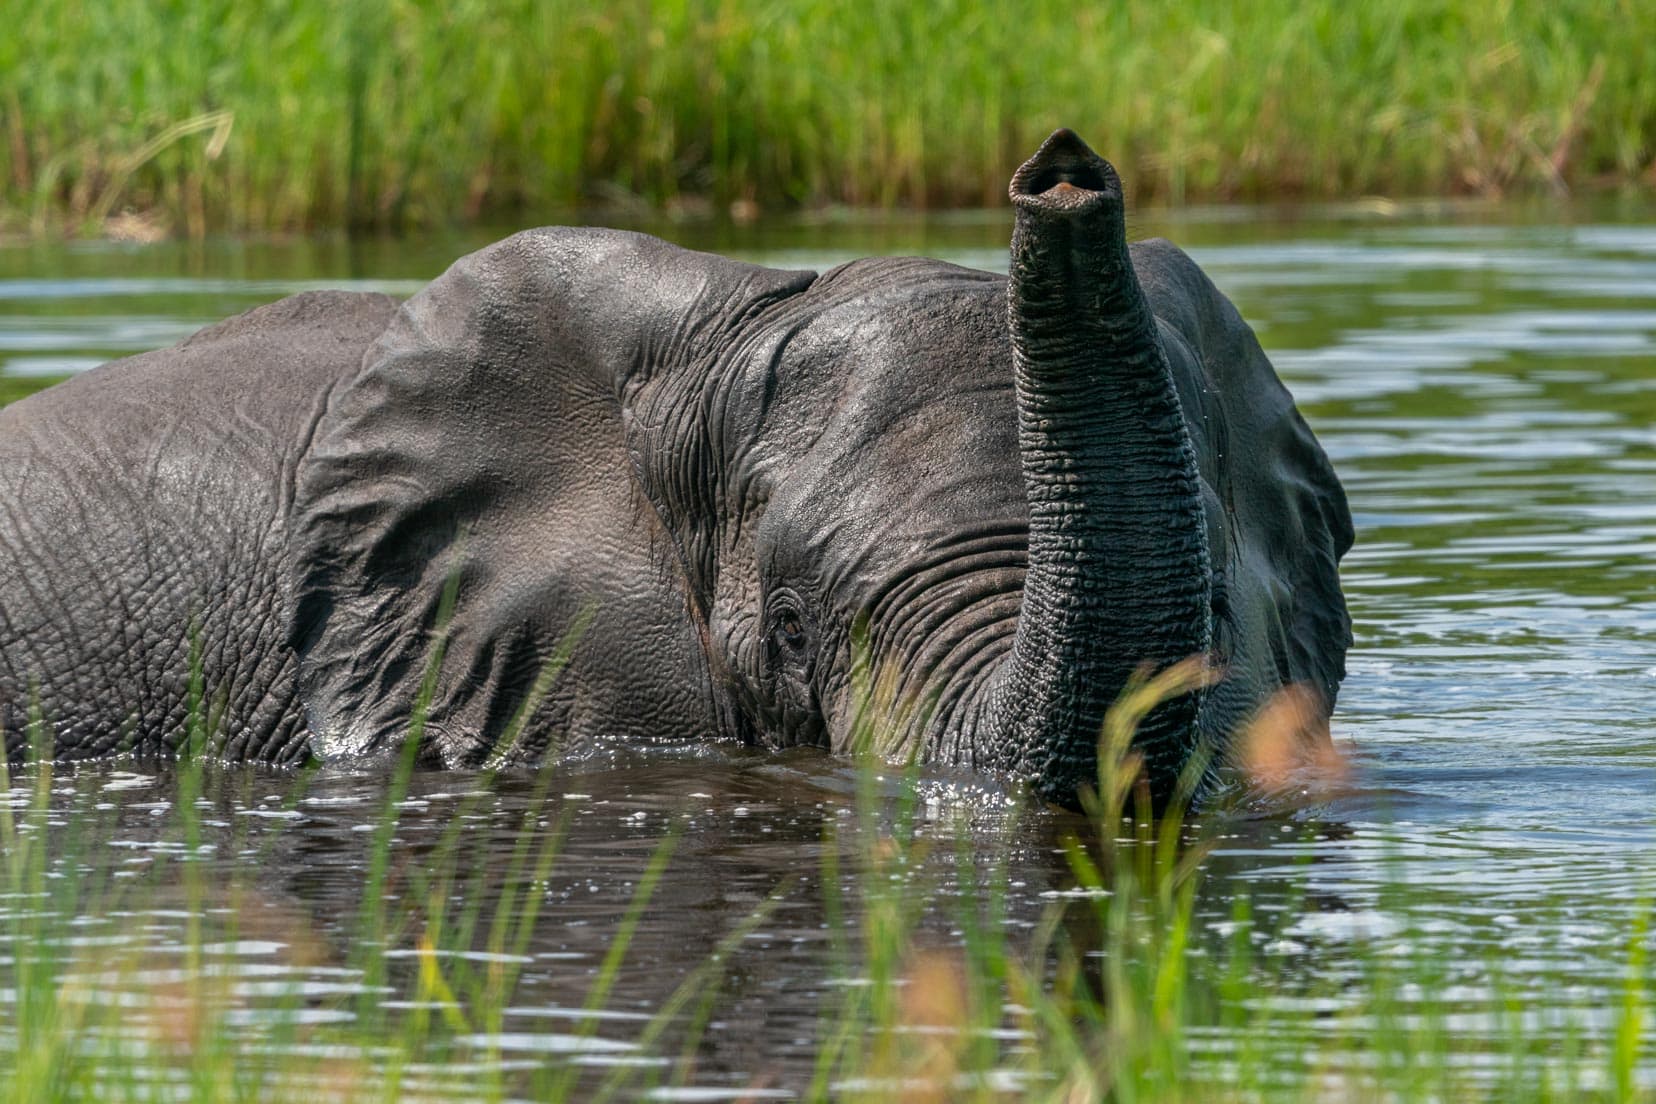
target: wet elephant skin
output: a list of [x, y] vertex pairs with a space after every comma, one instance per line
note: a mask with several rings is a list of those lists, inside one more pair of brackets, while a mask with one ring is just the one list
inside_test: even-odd
[[1351, 633], [1336, 568], [1353, 535], [1343, 493], [1325, 457], [1243, 320], [1187, 255], [1162, 240], [1127, 244], [1117, 173], [1068, 131], [1057, 131], [1012, 179], [1013, 254], [1008, 278], [920, 258], [868, 258], [821, 273], [776, 270], [689, 251], [635, 232], [566, 228], [532, 229], [464, 258], [406, 303], [360, 293], [310, 292], [243, 314], [168, 349], [108, 364], [0, 411], [0, 725], [13, 758], [41, 731], [61, 758], [173, 750], [194, 734], [222, 756], [286, 762], [387, 756], [416, 734], [424, 761], [455, 765], [584, 754], [613, 741], [721, 739], [923, 756], [1026, 780], [1044, 797], [1069, 803], [1094, 774], [1100, 720], [1135, 670], [1202, 655], [1224, 674], [1215, 685], [1168, 700], [1147, 715], [1137, 739], [1153, 789], [1165, 796], [1205, 741], [1216, 748], [1276, 692], [1298, 685], [1319, 722], [1333, 706]]

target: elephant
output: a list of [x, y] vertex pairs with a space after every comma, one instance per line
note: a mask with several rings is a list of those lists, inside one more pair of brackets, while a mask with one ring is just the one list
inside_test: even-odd
[[1010, 179], [1014, 224], [1006, 277], [922, 258], [868, 258], [820, 272], [778, 270], [684, 249], [644, 234], [597, 228], [529, 229], [463, 258], [406, 302], [364, 292], [310, 291], [247, 312], [164, 349], [100, 366], [0, 411], [0, 727], [13, 760], [43, 731], [56, 758], [177, 753], [203, 727], [212, 755], [277, 763], [373, 761], [401, 751], [432, 767], [575, 759], [632, 741], [725, 740], [771, 748], [805, 745], [966, 766], [1068, 805], [1096, 778], [1100, 722], [1136, 673], [1201, 655], [1223, 675], [1158, 702], [1132, 736], [1146, 782], [1161, 797], [1202, 752], [1222, 765], [1233, 734], [1286, 686], [1305, 689], [1326, 734], [1352, 634], [1337, 567], [1354, 536], [1346, 499], [1329, 461], [1240, 314], [1186, 254], [1162, 239], [1128, 243], [1119, 174], [1070, 130], [1057, 130]]

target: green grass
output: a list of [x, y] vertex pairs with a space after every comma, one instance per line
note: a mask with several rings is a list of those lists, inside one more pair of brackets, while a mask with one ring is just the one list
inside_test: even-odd
[[0, 375], [0, 408], [62, 380], [59, 378], [15, 377]]
[[[1006, 924], [1017, 867], [1011, 854], [956, 853], [957, 887], [946, 893], [934, 882], [914, 772], [892, 793], [889, 764], [865, 762], [852, 818], [829, 817], [820, 876], [837, 984], [820, 1012], [816, 1072], [795, 1087], [804, 1099], [847, 1101], [1379, 1101], [1651, 1101], [1638, 1076], [1652, 1063], [1649, 903], [1609, 956], [1625, 963], [1625, 981], [1609, 1008], [1562, 995], [1580, 980], [1567, 966], [1537, 993], [1508, 976], [1497, 940], [1479, 963], [1451, 957], [1425, 931], [1400, 930], [1386, 946], [1343, 948], [1338, 980], [1307, 973], [1269, 943], [1308, 903], [1290, 900], [1274, 922], [1238, 895], [1222, 932], [1197, 913], [1206, 856], [1225, 818], [1151, 820], [1135, 811], [1134, 762], [1126, 743], [1137, 708], [1129, 701], [1108, 725], [1098, 788], [1066, 838], [1072, 902], [1053, 905], [1032, 934]], [[742, 966], [742, 946], [795, 887], [785, 882], [719, 938], [714, 953], [669, 994], [635, 1040], [665, 1063], [596, 1069], [553, 1058], [524, 1069], [494, 1047], [523, 981], [521, 960], [536, 924], [556, 922], [539, 891], [559, 864], [565, 823], [546, 800], [552, 771], [537, 775], [504, 864], [480, 862], [475, 813], [488, 794], [490, 775], [459, 804], [437, 843], [407, 862], [398, 838], [414, 757], [396, 758], [371, 828], [356, 917], [339, 917], [357, 991], [320, 999], [295, 991], [264, 1007], [270, 1026], [254, 1035], [231, 1022], [247, 1002], [212, 958], [222, 943], [260, 936], [264, 856], [281, 843], [280, 823], [239, 818], [208, 833], [206, 794], [234, 785], [235, 772], [188, 754], [171, 772], [171, 800], [155, 831], [172, 855], [139, 877], [109, 858], [112, 801], [68, 825], [55, 798], [62, 771], [38, 757], [0, 789], [0, 1029], [0, 1097], [19, 1101], [102, 1100], [392, 1101], [411, 1095], [476, 1100], [627, 1100], [695, 1077], [697, 1044], [718, 1014], [721, 978]], [[642, 873], [588, 989], [586, 1011], [603, 1011], [679, 838], [670, 830]], [[1496, 993], [1487, 1031], [1464, 1027], [1468, 967]], [[212, 709], [196, 663], [189, 747], [210, 745]], [[277, 936], [291, 959], [326, 937], [289, 918]], [[203, 873], [209, 846], [247, 857], [228, 880]], [[186, 916], [177, 942], [153, 935], [156, 909]], [[138, 1008], [107, 999], [109, 991], [149, 996]], [[287, 806], [303, 797], [312, 776], [297, 774]], [[594, 1017], [566, 1029], [578, 1039], [596, 1034]], [[31, 743], [43, 753], [45, 728], [35, 721]], [[950, 939], [924, 919], [949, 917]]]
[[97, 4], [46, 0], [14, 6], [0, 41], [0, 231], [102, 230], [109, 215], [154, 212], [178, 234], [342, 225], [385, 227], [497, 217], [536, 218], [576, 203], [974, 205], [1000, 203], [1010, 172], [1055, 125], [1071, 125], [1119, 165], [1137, 197], [1173, 201], [1548, 191], [1648, 181], [1656, 164], [1656, 5], [1649, 0], [1510, 4], [1433, 0], [1357, 5], [1328, 0], [984, 4], [964, 0], [868, 5], [805, 0], [704, 0], [372, 2]]

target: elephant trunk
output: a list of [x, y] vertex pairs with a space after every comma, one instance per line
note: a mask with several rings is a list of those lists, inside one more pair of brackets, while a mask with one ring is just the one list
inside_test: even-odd
[[[1002, 766], [1030, 780], [1041, 797], [1069, 804], [1094, 775], [1103, 715], [1139, 664], [1162, 665], [1208, 651], [1211, 640], [1210, 573], [1198, 471], [1170, 368], [1127, 248], [1121, 183], [1114, 169], [1068, 130], [1059, 130], [1016, 173], [1009, 187], [1017, 218], [1011, 249], [1009, 304], [1023, 473], [1029, 508], [1029, 564], [1014, 647], [996, 676], [979, 720]], [[1187, 695], [1163, 703], [1145, 719], [1136, 739], [1157, 802], [1170, 792], [1195, 744], [1198, 696]]]

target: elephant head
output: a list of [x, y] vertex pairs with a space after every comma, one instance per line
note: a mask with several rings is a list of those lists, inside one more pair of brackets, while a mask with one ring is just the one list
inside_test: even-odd
[[[1044, 797], [1069, 802], [1093, 773], [1102, 718], [1135, 669], [1204, 655], [1225, 671], [1216, 687], [1166, 700], [1145, 719], [1137, 738], [1153, 788], [1165, 794], [1203, 736], [1220, 738], [1283, 685], [1306, 684], [1331, 709], [1350, 632], [1336, 567], [1352, 536], [1340, 484], [1244, 322], [1186, 255], [1162, 241], [1128, 245], [1118, 174], [1069, 131], [1057, 131], [1011, 179], [1015, 224], [1009, 278], [919, 259], [865, 259], [823, 273], [783, 272], [682, 250], [642, 235], [586, 230], [530, 231], [463, 260], [408, 304], [328, 402], [296, 482], [290, 643], [316, 752], [357, 755], [396, 742], [435, 635], [447, 642], [425, 737], [435, 758], [466, 762], [499, 752], [509, 733], [525, 754], [562, 740], [571, 751], [611, 736], [725, 736], [763, 745], [847, 748], [872, 734], [881, 753], [963, 763], [1025, 779]], [[532, 696], [537, 673], [584, 609], [591, 622], [544, 702]], [[450, 623], [439, 626], [438, 597], [451, 577], [458, 588]], [[868, 684], [888, 689], [870, 724]]]

